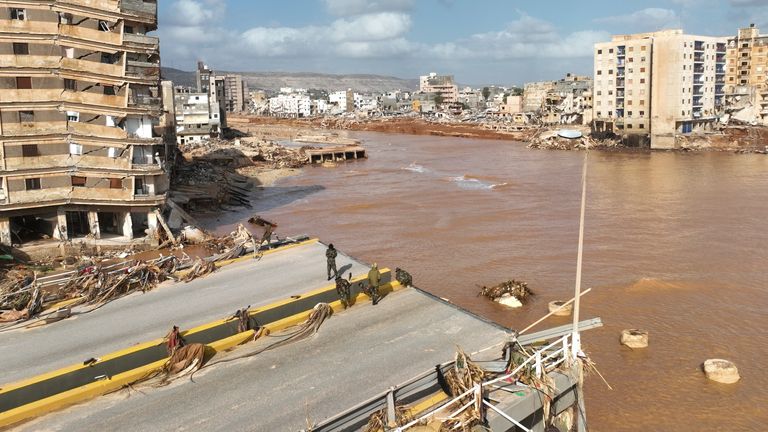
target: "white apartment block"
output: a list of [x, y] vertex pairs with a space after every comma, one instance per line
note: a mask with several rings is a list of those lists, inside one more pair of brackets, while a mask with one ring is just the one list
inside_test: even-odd
[[454, 81], [454, 77], [451, 75], [438, 75], [433, 72], [428, 75], [420, 76], [420, 91], [424, 93], [433, 93], [439, 95], [442, 99], [442, 103], [448, 104], [458, 102], [458, 89]]
[[312, 102], [309, 96], [304, 94], [281, 94], [269, 99], [269, 113], [274, 116], [283, 117], [309, 117], [312, 113]]
[[174, 90], [174, 100], [177, 144], [182, 144], [206, 140], [211, 137], [218, 137], [220, 133], [221, 120], [219, 107], [216, 102], [211, 103], [208, 93], [200, 92], [194, 92], [190, 89], [182, 87], [176, 87]]
[[621, 135], [636, 136], [649, 136], [651, 148], [675, 148], [675, 136], [711, 128], [724, 103], [723, 85], [725, 70], [725, 37], [685, 35], [680, 29], [656, 32], [614, 36], [611, 41], [594, 45], [594, 62], [593, 125], [597, 131], [609, 130]]

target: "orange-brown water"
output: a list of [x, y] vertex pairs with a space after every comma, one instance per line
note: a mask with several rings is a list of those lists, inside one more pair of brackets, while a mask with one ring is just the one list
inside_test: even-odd
[[[584, 346], [614, 390], [608, 390], [596, 375], [588, 378], [586, 386], [588, 421], [592, 431], [636, 431], [767, 430], [768, 418], [768, 374], [764, 371], [768, 352], [768, 222], [768, 157], [757, 155], [657, 153], [592, 153], [589, 162], [583, 286], [594, 288], [582, 301], [582, 317], [602, 316], [605, 327], [583, 333]], [[308, 167], [301, 176], [284, 179], [254, 202], [257, 213], [279, 223], [279, 234], [309, 233], [365, 261], [411, 271], [416, 285], [507, 326], [522, 328], [545, 314], [548, 300], [571, 298], [574, 284], [583, 152], [528, 151], [522, 143], [362, 133], [371, 159], [330, 168]], [[526, 280], [538, 296], [522, 309], [510, 310], [476, 296], [479, 287], [511, 278]], [[743, 380], [729, 387], [705, 380], [699, 365], [712, 356], [736, 361]], [[620, 330], [634, 327], [650, 330], [650, 348], [633, 351], [618, 344]], [[556, 318], [533, 330], [568, 323], [570, 318]]]

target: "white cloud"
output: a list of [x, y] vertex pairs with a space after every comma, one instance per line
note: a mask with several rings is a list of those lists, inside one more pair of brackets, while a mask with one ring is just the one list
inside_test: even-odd
[[391, 11], [408, 11], [414, 6], [415, 0], [323, 0], [328, 11], [332, 14], [338, 16], [347, 16], [371, 13]]
[[625, 15], [613, 16], [595, 19], [594, 22], [605, 24], [611, 24], [624, 27], [632, 31], [652, 31], [671, 28], [678, 28], [682, 27], [680, 18], [674, 10], [661, 8], [647, 8]]
[[224, 0], [176, 0], [171, 7], [171, 13], [169, 16], [169, 24], [175, 26], [191, 27], [204, 25], [213, 21], [218, 21], [222, 19], [226, 11], [226, 4]]
[[411, 19], [409, 15], [402, 13], [385, 12], [380, 13], [361, 15], [355, 17], [351, 19], [339, 19], [332, 23], [329, 30], [333, 40], [338, 41], [373, 41], [398, 38], [406, 33], [410, 29], [411, 23]]

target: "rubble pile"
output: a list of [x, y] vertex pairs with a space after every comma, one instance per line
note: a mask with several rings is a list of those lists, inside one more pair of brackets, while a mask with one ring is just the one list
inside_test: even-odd
[[217, 208], [227, 205], [250, 207], [248, 196], [254, 185], [248, 176], [255, 170], [287, 168], [299, 168], [307, 163], [306, 149], [312, 147], [303, 147], [299, 149], [286, 148], [271, 141], [236, 138], [232, 141], [214, 139], [180, 145], [179, 149], [181, 153], [176, 164], [176, 171], [171, 189], [171, 195], [174, 201], [192, 210], [202, 207], [209, 208]]
[[[166, 279], [187, 281], [212, 273], [216, 268], [216, 262], [238, 257], [246, 253], [249, 248], [256, 254], [259, 248], [259, 243], [241, 223], [236, 230], [225, 236], [219, 237], [208, 236], [206, 244], [213, 253], [209, 257], [192, 259], [184, 253], [181, 257], [169, 255], [147, 260], [133, 259], [115, 263], [110, 260], [93, 260], [82, 265], [72, 272], [64, 273], [59, 279], [54, 276], [53, 281], [41, 282], [32, 271], [21, 269], [10, 270], [4, 274], [0, 286], [0, 322], [10, 322], [25, 321], [40, 315], [46, 306], [61, 300], [78, 299], [74, 304], [85, 304], [97, 307], [133, 292], [148, 292]], [[176, 248], [182, 249], [184, 245], [183, 241], [177, 244]]]
[[530, 296], [533, 295], [532, 291], [528, 288], [527, 283], [512, 279], [491, 287], [483, 286], [478, 293], [478, 296], [483, 296], [494, 301], [498, 301], [503, 298], [513, 297], [521, 303], [525, 303]]
[[617, 138], [609, 138], [597, 140], [589, 136], [583, 136], [579, 138], [565, 138], [558, 135], [556, 131], [549, 131], [537, 135], [531, 138], [527, 148], [532, 149], [557, 150], [573, 150], [598, 149], [605, 150], [610, 149], [623, 148], [621, 141]]

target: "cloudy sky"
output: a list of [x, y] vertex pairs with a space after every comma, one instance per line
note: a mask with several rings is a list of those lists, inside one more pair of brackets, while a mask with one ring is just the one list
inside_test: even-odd
[[651, 31], [668, 28], [683, 28], [687, 33], [707, 35], [732, 35], [741, 26], [754, 22], [768, 31], [768, 0], [668, 0], [662, 1], [481, 0], [162, 0], [159, 6], [162, 65], [192, 71], [199, 58], [215, 69], [233, 71], [272, 71], [381, 74], [409, 78], [431, 71], [455, 75], [458, 82], [470, 84], [517, 84], [527, 81], [558, 78], [566, 72], [590, 73], [593, 42], [609, 40], [611, 34]]

